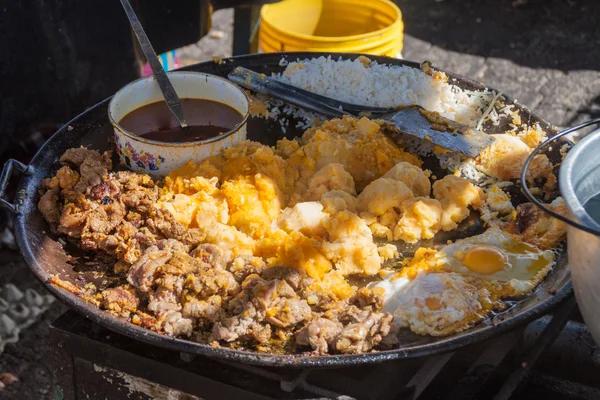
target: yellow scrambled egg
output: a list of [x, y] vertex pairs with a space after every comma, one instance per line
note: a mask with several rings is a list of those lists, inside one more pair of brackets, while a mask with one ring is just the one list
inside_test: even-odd
[[200, 162], [190, 162], [167, 176], [160, 194], [159, 206], [171, 212], [179, 222], [190, 228], [201, 228], [208, 242], [220, 245], [230, 256], [251, 255], [262, 257], [268, 266], [288, 266], [302, 269], [316, 281], [311, 290], [342, 298], [352, 295], [356, 289], [344, 278], [350, 275], [374, 276], [378, 273], [384, 260], [398, 255], [394, 245], [378, 247], [373, 240], [378, 237], [414, 243], [421, 239], [430, 238], [441, 229], [452, 229], [470, 213], [468, 207], [485, 204], [485, 194], [463, 178], [451, 176], [438, 180], [432, 187], [428, 172], [421, 170], [421, 160], [390, 141], [381, 131], [378, 124], [368, 119], [343, 118], [326, 122], [322, 126], [309, 129], [299, 140], [280, 140], [274, 148], [248, 140]]
[[378, 272], [384, 259], [398, 254], [393, 246], [377, 247], [373, 240], [373, 233], [360, 213], [363, 208], [373, 209], [386, 189], [374, 187], [373, 199], [358, 199], [357, 194], [388, 172], [390, 181], [404, 190], [387, 208], [399, 207], [401, 201], [413, 197], [413, 190], [421, 195], [430, 191], [430, 182], [420, 169], [421, 161], [415, 156], [404, 151], [381, 133], [379, 124], [367, 119], [344, 118], [330, 121], [309, 130], [298, 140], [281, 140], [274, 148], [248, 140], [200, 162], [191, 162], [168, 175], [161, 191], [159, 206], [171, 212], [179, 222], [187, 227], [203, 229], [207, 242], [221, 245], [232, 256], [252, 254], [263, 258], [268, 265], [282, 265], [300, 268], [317, 281], [314, 290], [332, 288], [330, 280], [335, 282], [335, 294], [342, 298], [351, 295], [355, 289], [342, 278], [352, 274], [373, 275]]

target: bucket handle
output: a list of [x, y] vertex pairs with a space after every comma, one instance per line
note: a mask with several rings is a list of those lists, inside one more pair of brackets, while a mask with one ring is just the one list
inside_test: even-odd
[[520, 179], [523, 193], [531, 202], [548, 214], [574, 227], [594, 235], [600, 236], [600, 231], [587, 227], [579, 223], [574, 221], [566, 216], [557, 213], [549, 208], [536, 198], [530, 190], [528, 186], [526, 178], [529, 166], [533, 159], [545, 146], [566, 135], [577, 131], [583, 128], [600, 123], [600, 118], [597, 118], [567, 129], [546, 140], [533, 150], [528, 157], [525, 162], [522, 169]]

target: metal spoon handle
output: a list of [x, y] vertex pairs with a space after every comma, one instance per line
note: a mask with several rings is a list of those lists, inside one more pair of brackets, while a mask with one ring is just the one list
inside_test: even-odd
[[323, 102], [313, 96], [302, 93], [296, 90], [293, 86], [280, 84], [278, 81], [263, 74], [259, 74], [255, 72], [242, 67], [236, 67], [228, 76], [229, 80], [241, 86], [283, 101], [301, 108], [306, 109], [331, 118], [339, 118], [345, 115], [351, 115], [351, 114]]
[[180, 100], [157, 56], [142, 26], [129, 1], [130, 0], [120, 0], [134, 32], [140, 44], [142, 50], [148, 62], [159, 85], [161, 91], [168, 107], [178, 121], [181, 127], [185, 128], [187, 124], [184, 117], [183, 110]]

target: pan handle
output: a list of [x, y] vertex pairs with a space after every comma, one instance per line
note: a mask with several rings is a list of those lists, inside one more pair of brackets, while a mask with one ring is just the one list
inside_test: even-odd
[[11, 203], [4, 198], [7, 186], [10, 179], [15, 168], [19, 173], [24, 173], [28, 170], [28, 166], [14, 159], [9, 159], [4, 165], [0, 177], [0, 206], [10, 211], [14, 214], [18, 214], [18, 209], [17, 204]]

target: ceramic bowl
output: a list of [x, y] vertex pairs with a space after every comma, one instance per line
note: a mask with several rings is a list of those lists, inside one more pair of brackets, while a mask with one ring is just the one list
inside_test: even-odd
[[109, 104], [109, 119], [114, 129], [117, 151], [124, 164], [131, 170], [159, 177], [167, 174], [191, 160], [199, 161], [237, 143], [246, 139], [246, 125], [249, 114], [249, 100], [244, 91], [229, 81], [220, 77], [204, 73], [181, 71], [168, 72], [169, 78], [180, 99], [190, 98], [212, 100], [228, 105], [238, 111], [244, 118], [231, 130], [209, 139], [190, 142], [172, 143], [149, 140], [129, 132], [117, 123], [130, 112], [146, 105], [164, 100], [157, 82], [153, 76], [143, 78], [130, 83], [116, 93]]

